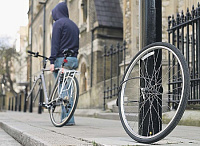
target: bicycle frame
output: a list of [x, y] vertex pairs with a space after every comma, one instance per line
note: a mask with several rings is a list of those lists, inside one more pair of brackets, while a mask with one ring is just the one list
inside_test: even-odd
[[[62, 62], [61, 68], [56, 68], [55, 71], [58, 71], [58, 74], [55, 81], [53, 88], [49, 97], [48, 96], [46, 86], [44, 74], [45, 71], [51, 71], [48, 69], [46, 69], [46, 65], [48, 58], [42, 55], [39, 55], [39, 52], [36, 52], [28, 51], [29, 54], [34, 55], [34, 57], [42, 57], [44, 60], [43, 69], [42, 69], [40, 74], [39, 74], [34, 82], [34, 83], [26, 99], [26, 101], [28, 100], [32, 93], [38, 81], [41, 80], [40, 85], [40, 86], [35, 97], [33, 101], [34, 102], [39, 94], [41, 87], [42, 86], [45, 99], [45, 103], [43, 103], [41, 104], [47, 108], [48, 108], [53, 101], [51, 101], [54, 91], [57, 86], [59, 78], [62, 72], [63, 73], [64, 73], [64, 81], [62, 83], [61, 90], [58, 89], [58, 91], [60, 91], [58, 98], [54, 99], [54, 101], [61, 97], [61, 93], [64, 87], [66, 86], [67, 80], [65, 80], [65, 78], [69, 77], [69, 76], [73, 79], [74, 78], [76, 73], [80, 73], [78, 71], [74, 70], [70, 70], [63, 68], [64, 66], [65, 61]], [[72, 56], [74, 52], [71, 50], [64, 50], [63, 52], [64, 56], [64, 60], [68, 57], [66, 56]], [[72, 84], [72, 80], [71, 80], [69, 85], [68, 86], [66, 90], [69, 90]], [[59, 86], [58, 87], [59, 89]]]
[[[43, 58], [43, 67], [39, 73], [40, 74], [36, 77], [35, 77], [33, 85], [26, 99], [26, 101], [28, 100], [30, 96], [32, 97], [32, 94], [37, 83], [39, 82], [39, 88], [33, 101], [31, 99], [30, 103], [35, 102], [36, 98], [40, 95], [39, 106], [39, 111], [42, 107], [48, 109], [52, 123], [55, 127], [60, 127], [66, 124], [72, 118], [78, 103], [79, 89], [78, 80], [76, 79], [75, 74], [80, 73], [78, 72], [79, 71], [66, 69], [65, 63], [67, 63], [67, 57], [73, 57], [75, 54], [74, 50], [66, 49], [62, 52], [64, 56], [63, 61], [61, 65], [61, 68], [54, 68], [55, 73], [54, 76], [57, 76], [54, 83], [52, 90], [50, 94], [47, 94], [47, 91], [45, 79], [45, 71], [51, 71], [48, 69], [46, 69], [46, 65], [48, 60], [50, 60], [49, 58], [39, 54], [39, 52], [33, 52], [28, 50], [27, 52], [32, 56], [35, 57], [39, 57]], [[43, 88], [44, 98], [44, 103], [42, 100], [42, 90]]]
[[[50, 95], [50, 98], [48, 99], [51, 99], [53, 95], [53, 91], [55, 90], [57, 83], [58, 85], [58, 80], [61, 73], [65, 73], [63, 74], [64, 76], [63, 77], [64, 79], [70, 77], [73, 79], [74, 79], [76, 73], [77, 75], [79, 72], [75, 70], [70, 70], [63, 68], [58, 68], [60, 69], [56, 69], [59, 70], [58, 73], [54, 86], [52, 91]], [[66, 85], [68, 80], [64, 80], [62, 83], [60, 92], [58, 98], [60, 98], [62, 93], [61, 93], [63, 89]], [[69, 90], [72, 84], [72, 80], [71, 79], [70, 83], [69, 83], [67, 88], [65, 89], [68, 90]]]
[[[75, 74], [80, 73], [78, 71], [74, 70], [70, 70], [63, 68], [59, 68], [54, 70], [58, 70], [58, 74], [54, 84], [53, 88], [49, 97], [48, 96], [46, 86], [44, 74], [45, 71], [51, 71], [47, 69], [42, 69], [42, 72], [39, 74], [34, 82], [34, 83], [26, 99], [27, 101], [28, 99], [31, 95], [38, 81], [41, 80], [40, 86], [35, 97], [34, 98], [33, 102], [34, 102], [39, 94], [39, 93], [41, 86], [42, 86], [45, 99], [45, 105], [47, 108], [50, 103], [51, 105], [51, 99], [54, 91], [58, 82], [59, 77], [61, 73], [64, 73], [64, 78], [68, 77], [69, 76], [73, 79], [75, 76]], [[61, 86], [61, 90], [60, 91], [62, 91], [65, 86], [65, 85], [67, 81], [63, 81]], [[69, 90], [70, 86], [71, 88], [72, 81], [72, 79], [69, 84], [69, 85], [66, 90]], [[60, 92], [58, 98], [60, 98], [61, 92]]]
[[[41, 87], [42, 86], [45, 99], [45, 104], [47, 104], [49, 99], [47, 92], [46, 85], [44, 77], [44, 71], [51, 71], [47, 69], [43, 69], [41, 73], [39, 74], [35, 80], [33, 85], [26, 99], [27, 101], [28, 99], [31, 95], [38, 81], [41, 80], [41, 84], [39, 89], [38, 90], [36, 95], [33, 101], [33, 103], [36, 99], [39, 93], [39, 91]], [[56, 81], [58, 80], [57, 78]]]

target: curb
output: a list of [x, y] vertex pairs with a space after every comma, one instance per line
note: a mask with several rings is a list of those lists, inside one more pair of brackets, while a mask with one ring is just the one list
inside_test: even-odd
[[[75, 116], [86, 117], [91, 117], [103, 119], [116, 120], [120, 120], [120, 118], [119, 113], [115, 112], [103, 111], [103, 112], [99, 110], [92, 110], [84, 109], [80, 110], [80, 109], [75, 112]], [[181, 119], [178, 124], [178, 125], [191, 126], [195, 126], [200, 127], [200, 110], [185, 110], [185, 111]], [[165, 113], [164, 119], [162, 120], [166, 121], [170, 121], [170, 119], [174, 116], [169, 113]]]
[[[200, 127], [200, 111], [198, 110], [185, 110], [185, 111], [181, 119], [178, 124], [179, 125], [189, 126], [193, 126]], [[169, 113], [166, 113], [164, 119], [166, 121], [170, 121], [170, 119], [174, 116], [169, 114]]]
[[[47, 112], [43, 117], [35, 115], [36, 120], [33, 120], [33, 123], [29, 122], [33, 116], [31, 114], [27, 114], [23, 120], [18, 120], [19, 116], [24, 114], [19, 113], [17, 116], [14, 112], [10, 115], [12, 116], [7, 116], [7, 114], [2, 114], [0, 122], [0, 128], [6, 132], [22, 145], [29, 146], [48, 146], [57, 144], [58, 145], [68, 145], [66, 144], [73, 145], [93, 145], [98, 146], [105, 145], [104, 141], [105, 142], [110, 143], [112, 142], [116, 144], [116, 140], [123, 143], [125, 141], [125, 145], [129, 145], [130, 141], [133, 142], [129, 138], [124, 140], [124, 137], [118, 137], [118, 140], [114, 135], [107, 137], [101, 135], [93, 138], [89, 135], [85, 137], [79, 134], [77, 136], [76, 133], [70, 134], [63, 129], [65, 131], [60, 131], [53, 128], [49, 128], [50, 122], [46, 127], [42, 127], [47, 121], [46, 117], [48, 117]], [[183, 132], [183, 130], [188, 131], [193, 134], [194, 138], [192, 137], [189, 139], [182, 135], [177, 143], [178, 136], [175, 135], [175, 138], [170, 137], [162, 141], [161, 143], [168, 144], [168, 141], [172, 142], [172, 144], [180, 144], [184, 143], [185, 144], [196, 143], [200, 144], [198, 137], [193, 133], [198, 131], [199, 127], [185, 127], [179, 126], [179, 132]], [[101, 112], [93, 110], [85, 111], [82, 110], [76, 113], [79, 114], [84, 113], [83, 117], [87, 116], [86, 115], [95, 117], [101, 119], [111, 119], [109, 122], [117, 123], [114, 120], [112, 116], [115, 116], [116, 121], [119, 117], [118, 113]], [[197, 116], [193, 120], [198, 119], [200, 115], [200, 111], [186, 111], [185, 118]], [[41, 118], [45, 117], [45, 120], [43, 120], [41, 126], [37, 126], [38, 118], [42, 117]], [[91, 126], [89, 121], [85, 124], [89, 127], [86, 128], [98, 129], [99, 128], [94, 128], [94, 124]], [[83, 128], [81, 134], [86, 132], [88, 130]], [[66, 130], [72, 130], [69, 126]], [[79, 126], [75, 129], [79, 132]], [[98, 120], [94, 119], [93, 123]], [[134, 141], [133, 145], [137, 145]], [[189, 131], [192, 128], [194, 131]], [[82, 117], [83, 121], [86, 119]], [[56, 139], [52, 139], [52, 135], [54, 138]], [[110, 129], [110, 125], [108, 124], [108, 125]], [[176, 130], [175, 133], [176, 135]]]
[[[10, 135], [12, 137], [18, 142], [22, 145], [25, 146], [48, 146], [53, 145], [55, 144], [51, 142], [53, 141], [47, 142], [49, 141], [44, 141], [44, 140], [37, 136], [20, 129], [15, 127], [11, 124], [6, 124], [6, 122], [0, 121], [0, 128]], [[66, 142], [66, 146], [68, 141], [69, 141], [69, 145], [86, 145], [90, 146], [95, 145], [101, 146], [102, 144], [82, 138], [72, 136], [68, 135], [65, 135], [68, 137], [66, 137], [67, 139], [63, 140]], [[65, 136], [63, 134], [57, 133], [51, 133], [53, 134], [57, 134], [61, 136]], [[45, 130], [47, 129], [40, 129], [46, 131], [40, 131], [44, 133], [49, 132]], [[58, 145], [60, 145], [59, 143]]]
[[43, 140], [39, 140], [34, 138], [30, 135], [27, 134], [23, 132], [18, 129], [16, 129], [12, 127], [7, 125], [7, 124], [0, 122], [0, 127], [7, 133], [11, 136], [17, 141], [21, 144], [25, 146], [35, 145], [36, 146], [36, 145], [39, 146], [48, 146], [48, 144], [44, 144], [46, 143], [41, 141]]

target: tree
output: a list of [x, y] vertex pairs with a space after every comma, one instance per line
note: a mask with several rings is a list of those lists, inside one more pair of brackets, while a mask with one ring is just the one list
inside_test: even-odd
[[13, 78], [14, 68], [13, 63], [14, 61], [18, 61], [19, 55], [16, 51], [15, 47], [10, 45], [8, 42], [8, 39], [4, 38], [0, 38], [0, 70], [0, 74], [2, 82], [4, 85], [6, 89], [11, 90], [9, 91], [15, 95], [17, 94], [13, 86], [15, 81], [14, 76]]

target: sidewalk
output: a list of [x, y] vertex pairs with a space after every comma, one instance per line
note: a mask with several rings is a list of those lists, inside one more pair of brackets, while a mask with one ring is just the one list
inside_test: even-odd
[[[59, 128], [53, 126], [49, 118], [49, 114], [45, 112], [41, 114], [34, 113], [12, 112], [11, 111], [5, 112], [0, 112], [0, 127], [3, 129], [23, 145], [31, 146], [46, 145], [44, 146], [79, 145], [145, 145], [136, 142], [129, 137], [125, 132], [119, 120], [110, 120], [106, 119], [94, 118], [92, 117], [96, 112], [96, 115], [106, 114], [99, 110], [90, 110], [77, 110], [76, 116], [75, 116], [76, 124], [75, 126], [66, 126]], [[191, 144], [194, 145], [200, 145], [200, 127], [188, 126], [177, 126], [173, 132], [164, 139], [156, 143], [160, 145], [184, 145], [186, 146]], [[85, 117], [77, 116], [82, 113]], [[87, 116], [92, 116], [90, 117], [86, 117]]]
[[3, 130], [0, 128], [0, 146], [21, 146], [21, 144], [19, 143], [9, 135]]
[[[103, 111], [99, 109], [76, 109], [76, 111], [75, 115], [79, 116], [90, 117], [94, 117], [104, 119], [119, 120], [119, 116], [118, 111], [114, 112], [114, 113], [106, 111]], [[185, 111], [179, 123], [179, 125], [190, 126], [195, 126], [200, 127], [200, 110], [185, 110]], [[171, 118], [172, 115], [168, 115], [166, 114], [165, 118]]]

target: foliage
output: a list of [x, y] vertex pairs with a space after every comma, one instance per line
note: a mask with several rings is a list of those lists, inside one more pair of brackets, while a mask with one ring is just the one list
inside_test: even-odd
[[[13, 87], [15, 81], [14, 78], [14, 68], [13, 63], [16, 61], [18, 61], [19, 55], [16, 51], [15, 47], [10, 45], [9, 46], [8, 40], [4, 38], [0, 38], [0, 70], [0, 79], [1, 83], [3, 83], [6, 89], [10, 90], [15, 96], [16, 92]], [[17, 67], [16, 65], [15, 69]]]

